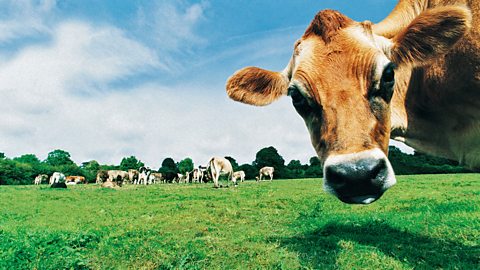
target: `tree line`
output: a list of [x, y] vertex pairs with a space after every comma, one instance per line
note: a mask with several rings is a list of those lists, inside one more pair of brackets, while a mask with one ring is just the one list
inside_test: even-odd
[[[39, 174], [45, 174], [49, 175], [57, 171], [69, 175], [76, 175], [83, 176], [91, 183], [95, 182], [97, 171], [102, 170], [122, 170], [137, 169], [145, 164], [134, 156], [123, 157], [119, 165], [104, 165], [94, 160], [83, 162], [79, 165], [72, 161], [70, 154], [64, 150], [58, 149], [47, 154], [46, 160], [40, 160], [35, 154], [25, 154], [18, 157], [10, 158], [6, 157], [4, 153], [0, 153], [0, 185], [32, 184], [35, 177]], [[240, 164], [231, 156], [226, 157], [231, 163], [234, 171], [243, 170], [246, 175], [246, 179], [254, 179], [258, 174], [259, 169], [265, 166], [271, 166], [275, 168], [274, 179], [320, 178], [323, 174], [323, 169], [319, 160], [316, 156], [310, 158], [308, 164], [303, 164], [298, 160], [292, 160], [286, 164], [284, 159], [272, 145], [259, 150], [256, 154], [255, 159], [252, 163]], [[410, 174], [462, 173], [471, 171], [459, 165], [456, 161], [431, 156], [416, 152], [412, 155], [404, 153], [394, 146], [389, 147], [389, 159], [397, 175]], [[195, 168], [193, 160], [188, 157], [178, 162], [169, 157], [163, 160], [157, 171], [165, 175], [190, 172]]]

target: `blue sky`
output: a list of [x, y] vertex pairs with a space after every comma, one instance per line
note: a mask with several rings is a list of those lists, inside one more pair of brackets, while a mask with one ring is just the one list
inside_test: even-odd
[[11, 157], [31, 152], [43, 159], [49, 151], [59, 148], [69, 151], [77, 163], [93, 159], [103, 163], [119, 163], [122, 157], [134, 155], [156, 169], [165, 157], [173, 157], [176, 161], [190, 156], [197, 165], [205, 164], [212, 155], [231, 155], [242, 163], [251, 162], [260, 148], [272, 145], [276, 147], [286, 160], [299, 159], [304, 162], [315, 155], [302, 119], [296, 114], [287, 98], [266, 108], [255, 108], [228, 100], [224, 87], [226, 80], [235, 70], [251, 65], [279, 71], [288, 63], [294, 41], [298, 39], [318, 11], [326, 8], [337, 9], [356, 21], [370, 20], [377, 23], [396, 5], [394, 0], [334, 1], [246, 1], [242, 0], [166, 1], [20, 0], [14, 1], [0, 0], [0, 96], [4, 105], [0, 126], [0, 151]]

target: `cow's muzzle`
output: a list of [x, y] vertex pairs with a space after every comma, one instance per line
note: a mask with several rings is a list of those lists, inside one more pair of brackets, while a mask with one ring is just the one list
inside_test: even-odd
[[382, 196], [385, 191], [396, 183], [395, 175], [390, 163], [384, 153], [379, 149], [373, 149], [357, 153], [337, 155], [328, 157], [324, 164], [324, 186], [325, 190], [335, 195], [342, 201], [346, 203], [359, 204], [368, 204], [373, 202]]

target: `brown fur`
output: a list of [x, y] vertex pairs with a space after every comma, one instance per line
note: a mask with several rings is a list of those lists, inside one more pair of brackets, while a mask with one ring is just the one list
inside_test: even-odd
[[324, 10], [319, 12], [318, 12], [308, 28], [305, 30], [304, 37], [306, 38], [312, 35], [316, 35], [322, 38], [325, 43], [329, 43], [337, 31], [352, 24], [354, 22], [350, 19], [337, 11], [333, 10]]
[[288, 80], [279, 73], [277, 72], [268, 71], [254, 67], [247, 67], [237, 72], [228, 79], [226, 88], [229, 96], [234, 100], [258, 106], [263, 106], [271, 103], [287, 93], [288, 84]]
[[[248, 68], [235, 73], [227, 84], [227, 93], [235, 100], [256, 105], [266, 105], [284, 95], [290, 82], [298, 84], [309, 104], [315, 104], [315, 113], [299, 111], [309, 130], [313, 146], [322, 160], [333, 154], [354, 153], [380, 147], [386, 154], [388, 150], [388, 140], [391, 136], [429, 153], [459, 160], [474, 167], [480, 167], [480, 149], [478, 142], [480, 135], [480, 13], [480, 1], [463, 0], [400, 0], [390, 15], [380, 23], [372, 26], [368, 23], [356, 23], [337, 12], [328, 10], [318, 13], [301, 39], [296, 43], [293, 59], [301, 54], [298, 61], [291, 61], [285, 73], [276, 73], [256, 68]], [[383, 69], [378, 60], [396, 63], [394, 94], [390, 103], [371, 94], [378, 90], [372, 87], [379, 80], [378, 75]]]
[[108, 188], [115, 189], [121, 187], [118, 184], [109, 180], [106, 181], [101, 184], [102, 189], [103, 188]]
[[393, 41], [396, 45], [392, 49], [392, 53], [391, 58], [393, 62], [398, 63], [404, 62], [419, 65], [425, 65], [432, 60], [432, 56], [437, 58], [439, 54], [446, 54], [452, 47], [456, 43], [464, 36], [471, 24], [471, 14], [467, 8], [455, 6], [448, 6], [446, 7], [441, 7], [425, 11], [412, 21], [408, 27], [395, 36]]

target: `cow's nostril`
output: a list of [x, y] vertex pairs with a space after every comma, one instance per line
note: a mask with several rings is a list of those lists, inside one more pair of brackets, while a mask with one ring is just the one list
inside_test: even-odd
[[324, 186], [325, 190], [335, 195], [344, 202], [351, 203], [361, 203], [368, 204], [378, 199], [389, 188], [395, 184], [395, 176], [390, 164], [384, 153], [377, 149], [373, 149], [357, 153], [338, 155], [328, 157], [324, 164], [324, 175], [325, 179]]
[[333, 189], [338, 196], [343, 197], [353, 197], [369, 195], [381, 193], [383, 183], [388, 173], [387, 166], [385, 159], [366, 158], [366, 159], [355, 160], [350, 162], [342, 162], [344, 163], [331, 164], [325, 168], [325, 176], [329, 187]]
[[325, 171], [326, 179], [328, 179], [328, 183], [334, 188], [336, 188], [342, 186], [346, 184], [347, 175], [347, 171], [342, 168], [341, 166], [335, 166], [329, 166], [325, 168], [326, 172]]

